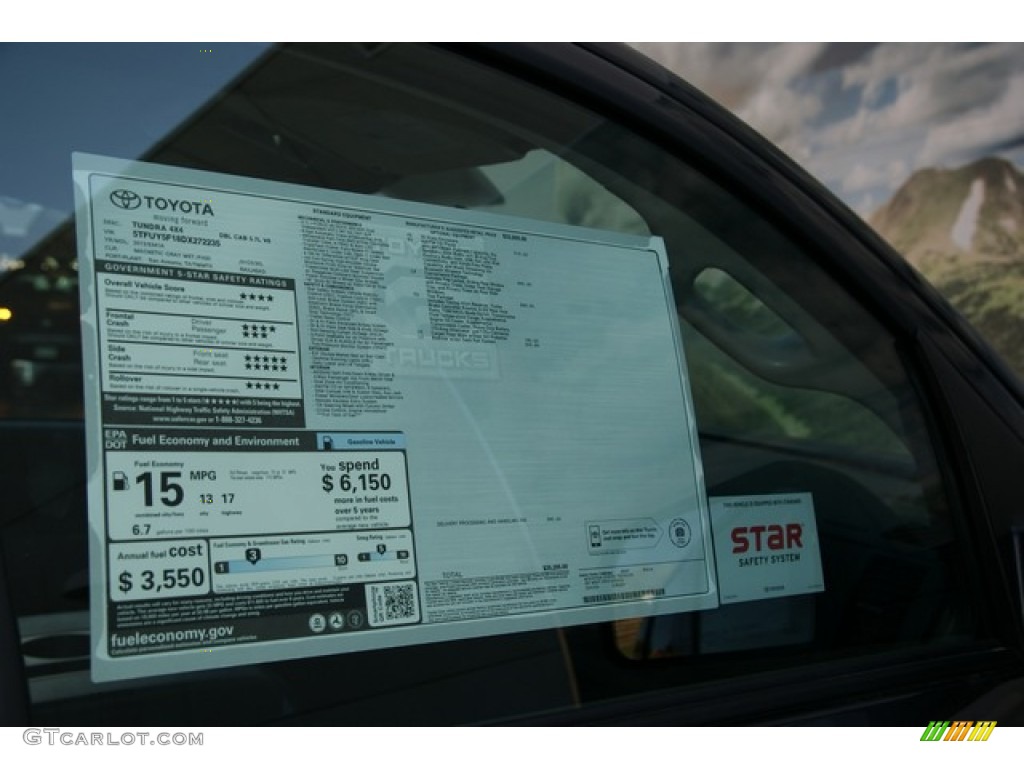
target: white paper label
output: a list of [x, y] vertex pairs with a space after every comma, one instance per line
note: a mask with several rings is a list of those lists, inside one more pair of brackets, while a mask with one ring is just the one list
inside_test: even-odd
[[824, 591], [820, 551], [812, 498], [810, 493], [724, 497], [709, 498], [714, 536], [721, 603], [725, 604]]
[[657, 240], [92, 156], [74, 156], [82, 287], [89, 463], [94, 678], [113, 679], [716, 607], [717, 595], [696, 433], [663, 244]]

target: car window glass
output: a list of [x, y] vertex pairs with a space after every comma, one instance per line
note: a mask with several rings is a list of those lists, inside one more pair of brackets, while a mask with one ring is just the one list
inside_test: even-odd
[[[68, 93], [88, 126], [117, 117], [127, 133], [102, 140], [70, 120], [56, 138], [20, 126], [4, 151], [30, 146], [38, 158], [58, 152], [35, 180], [22, 173], [4, 199], [0, 289], [0, 468], [8, 491], [0, 521], [36, 721], [231, 723], [443, 723], [493, 720], [578, 707], [624, 696], [804, 664], [970, 640], [981, 631], [959, 547], [959, 513], [942, 474], [927, 404], [901, 351], [908, 342], [862, 305], [827, 267], [827, 253], [800, 241], [732, 184], [719, 183], [683, 152], [671, 151], [618, 122], [515, 76], [441, 47], [363, 45], [238, 49], [161, 110], [112, 108], [109, 100]], [[709, 609], [358, 652], [270, 662], [254, 654], [252, 664], [110, 683], [89, 680], [89, 565], [76, 240], [70, 213], [71, 149], [241, 177], [441, 206], [451, 215], [472, 211], [627, 235], [657, 236], [664, 242], [695, 413], [705, 492], [710, 499], [797, 499], [816, 524], [815, 538], [782, 537], [820, 561], [824, 586], [778, 597], [768, 565], [749, 561], [762, 595]], [[34, 96], [92, 58], [76, 47], [54, 47], [10, 113], [24, 115], [40, 108]], [[137, 63], [82, 76], [116, 93], [141, 81], [152, 94], [173, 74], [141, 68], [152, 52], [143, 47], [120, 52]], [[747, 557], [777, 555], [774, 539], [749, 532]], [[34, 49], [4, 50], [0, 69], [40, 53]], [[27, 229], [11, 223], [34, 205], [43, 211]], [[536, 513], [554, 517], [580, 510], [544, 509]], [[643, 518], [648, 510], [624, 510], [623, 516]], [[718, 549], [719, 564], [738, 554]]]

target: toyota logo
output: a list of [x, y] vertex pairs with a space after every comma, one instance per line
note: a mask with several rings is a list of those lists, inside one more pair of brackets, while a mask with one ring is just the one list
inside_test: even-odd
[[122, 189], [111, 191], [109, 198], [113, 205], [126, 210], [132, 210], [138, 208], [141, 204], [141, 197], [137, 194], [131, 191]]

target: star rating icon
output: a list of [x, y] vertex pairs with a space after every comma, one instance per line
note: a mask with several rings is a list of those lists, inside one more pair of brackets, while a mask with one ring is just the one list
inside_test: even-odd
[[268, 339], [270, 334], [276, 333], [276, 326], [270, 325], [259, 325], [246, 323], [241, 326], [243, 338], [264, 339]]
[[246, 354], [245, 358], [247, 370], [254, 365], [256, 370], [278, 371], [287, 372], [287, 359], [284, 357], [261, 355], [250, 356]]

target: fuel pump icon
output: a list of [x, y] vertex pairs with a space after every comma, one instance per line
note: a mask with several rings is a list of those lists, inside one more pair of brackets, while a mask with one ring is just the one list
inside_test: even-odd
[[114, 471], [112, 475], [112, 491], [123, 491], [128, 490], [130, 486], [128, 478], [123, 471]]

